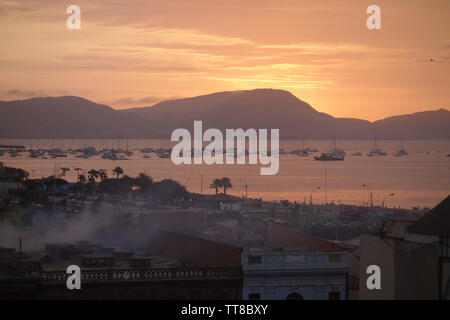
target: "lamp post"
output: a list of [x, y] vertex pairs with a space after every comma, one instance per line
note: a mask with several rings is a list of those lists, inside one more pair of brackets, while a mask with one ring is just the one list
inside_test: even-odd
[[241, 181], [246, 184], [244, 185], [245, 189], [245, 198], [247, 201], [248, 197], [248, 185], [246, 181], [247, 180], [241, 179], [243, 178], [239, 178], [237, 179]]
[[317, 187], [311, 190], [310, 195], [310, 205], [314, 204], [312, 202], [312, 197], [313, 193], [317, 190], [320, 190], [321, 189], [320, 185], [319, 187]]
[[367, 184], [363, 184], [362, 186], [363, 188], [367, 188], [369, 191], [369, 197], [368, 206], [373, 207], [372, 191], [372, 190]]
[[382, 206], [384, 209], [385, 205], [385, 200], [389, 197], [391, 197], [395, 195], [396, 194], [392, 193], [383, 198], [382, 202]]

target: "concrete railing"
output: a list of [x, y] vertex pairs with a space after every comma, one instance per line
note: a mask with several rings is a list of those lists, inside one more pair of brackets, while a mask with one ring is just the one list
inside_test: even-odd
[[[97, 269], [81, 270], [81, 282], [113, 282], [136, 281], [150, 281], [173, 280], [184, 280], [221, 279], [242, 279], [242, 269], [239, 267], [216, 267], [214, 268], [174, 268], [152, 269]], [[65, 282], [68, 276], [65, 271], [41, 271], [41, 278], [43, 282]]]

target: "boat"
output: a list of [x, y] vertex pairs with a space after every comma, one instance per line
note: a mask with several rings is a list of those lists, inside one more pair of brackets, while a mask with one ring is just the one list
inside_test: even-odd
[[320, 161], [344, 161], [344, 156], [338, 156], [331, 153], [322, 153], [319, 157], [315, 156], [314, 157], [315, 160]]
[[330, 152], [331, 155], [336, 157], [340, 157], [344, 158], [346, 156], [346, 152], [343, 150], [336, 148], [334, 148], [332, 152]]
[[398, 151], [394, 156], [398, 157], [406, 155], [408, 155], [408, 151], [407, 153], [406, 151], [402, 149]]
[[300, 150], [300, 153], [299, 151], [298, 156], [303, 157], [309, 157], [309, 155], [308, 151], [304, 150]]
[[385, 156], [387, 155], [386, 152], [384, 152], [377, 148], [376, 148], [372, 150], [366, 155], [370, 157], [377, 156]]

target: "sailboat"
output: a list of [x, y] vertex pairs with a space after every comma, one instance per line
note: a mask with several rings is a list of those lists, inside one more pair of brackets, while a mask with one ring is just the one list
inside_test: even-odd
[[340, 149], [336, 148], [336, 140], [334, 140], [334, 147], [332, 151], [327, 153], [322, 153], [319, 157], [315, 156], [314, 159], [318, 161], [343, 161], [346, 155], [345, 151]]
[[382, 149], [377, 148], [376, 139], [374, 139], [374, 148], [366, 155], [370, 157], [377, 156], [386, 156], [387, 154], [386, 152], [382, 151], [380, 150]]
[[397, 157], [408, 155], [408, 152], [404, 150], [403, 144], [403, 140], [402, 139], [401, 148], [401, 149], [397, 151], [397, 153], [393, 155]]

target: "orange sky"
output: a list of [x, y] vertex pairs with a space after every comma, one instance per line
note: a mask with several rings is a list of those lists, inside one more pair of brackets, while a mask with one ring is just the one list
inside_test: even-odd
[[[168, 98], [194, 96], [218, 91], [261, 88], [275, 88], [288, 90], [320, 111], [340, 117], [355, 117], [374, 120], [395, 114], [450, 107], [450, 0], [370, 0], [239, 0], [2, 0], [0, 4], [0, 100], [10, 100], [41, 96], [77, 95], [118, 108], [150, 105]], [[82, 31], [66, 30], [66, 8], [71, 4], [80, 5], [82, 12]], [[374, 3], [381, 7], [382, 30], [369, 31], [366, 27], [366, 7]]]

